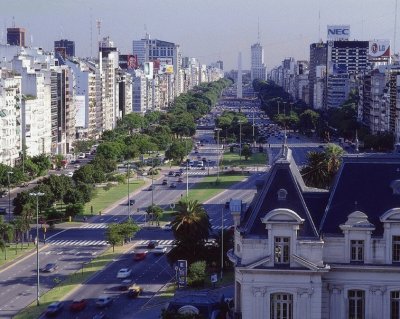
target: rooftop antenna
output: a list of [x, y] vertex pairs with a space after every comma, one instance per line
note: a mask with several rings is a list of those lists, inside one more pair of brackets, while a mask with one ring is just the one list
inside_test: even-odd
[[90, 8], [90, 57], [93, 57], [92, 51], [93, 47], [93, 34], [92, 29], [93, 31], [92, 24], [92, 8]]
[[15, 28], [15, 18], [13, 15], [12, 20], [12, 27]]
[[355, 152], [358, 153], [359, 153], [359, 143], [358, 134], [358, 130], [356, 130], [355, 146]]
[[259, 20], [259, 16], [258, 18], [258, 31], [257, 38], [259, 44], [260, 42], [260, 35]]
[[397, 29], [397, 14], [398, 0], [396, 0], [395, 3], [395, 13], [394, 30], [394, 37], [393, 50], [393, 54], [396, 54], [396, 45]]
[[98, 19], [96, 21], [96, 26], [98, 31], [97, 38], [97, 42], [101, 41], [100, 40], [101, 30], [101, 21], [102, 20]]
[[321, 42], [321, 33], [320, 31], [321, 23], [320, 19], [321, 21], [320, 17], [321, 18], [320, 14], [320, 10], [319, 8], [318, 15], [318, 25], [319, 23], [318, 28], [318, 38]]

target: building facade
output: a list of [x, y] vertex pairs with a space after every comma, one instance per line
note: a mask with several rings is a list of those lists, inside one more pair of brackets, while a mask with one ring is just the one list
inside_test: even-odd
[[400, 312], [400, 159], [398, 155], [359, 154], [345, 157], [330, 191], [306, 187], [291, 154], [291, 150], [283, 146], [270, 171], [261, 182], [256, 195], [247, 209], [240, 200], [231, 200], [230, 207], [235, 226], [235, 247], [227, 254], [235, 266], [235, 304], [237, 316], [243, 318], [291, 319], [384, 318], [400, 318]]
[[74, 57], [75, 55], [75, 42], [70, 40], [64, 39], [60, 39], [62, 40], [54, 41], [54, 50], [55, 52], [59, 52], [63, 57], [63, 58], [70, 57]]
[[23, 28], [19, 28], [14, 27], [10, 28], [7, 28], [7, 44], [15, 46], [19, 46], [24, 47], [26, 46], [25, 40], [26, 34], [26, 30]]
[[266, 67], [264, 61], [264, 50], [260, 43], [256, 43], [251, 46], [251, 81], [253, 81], [256, 79], [262, 80], [266, 81], [267, 74]]

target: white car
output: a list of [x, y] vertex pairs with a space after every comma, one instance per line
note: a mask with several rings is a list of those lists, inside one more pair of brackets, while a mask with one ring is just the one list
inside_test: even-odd
[[159, 245], [157, 246], [151, 251], [155, 254], [165, 254], [167, 250], [167, 247]]
[[117, 278], [120, 279], [125, 279], [129, 277], [130, 277], [130, 276], [132, 272], [133, 271], [129, 268], [122, 268], [122, 270], [121, 268], [117, 274]]
[[66, 175], [69, 177], [73, 177], [73, 172], [68, 172]]

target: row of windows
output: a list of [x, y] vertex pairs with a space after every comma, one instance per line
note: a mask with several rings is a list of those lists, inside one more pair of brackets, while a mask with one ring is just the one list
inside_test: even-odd
[[[293, 294], [276, 293], [271, 295], [270, 300], [271, 305], [270, 308], [270, 319], [293, 319]], [[348, 304], [347, 306], [348, 310], [348, 319], [365, 319], [365, 292], [362, 290], [348, 290]], [[400, 291], [392, 291], [390, 294], [390, 319], [400, 319]]]
[[[275, 237], [274, 242], [274, 260], [275, 264], [290, 264], [290, 237]], [[364, 240], [350, 240], [350, 262], [364, 262], [365, 257], [364, 254]], [[400, 236], [392, 236], [392, 262], [400, 262]]]

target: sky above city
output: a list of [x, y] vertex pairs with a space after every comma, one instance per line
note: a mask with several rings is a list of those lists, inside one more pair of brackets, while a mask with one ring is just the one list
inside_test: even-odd
[[[243, 69], [248, 69], [250, 65], [250, 46], [258, 40], [258, 22], [259, 20], [260, 42], [264, 48], [266, 62], [268, 70], [280, 64], [285, 57], [293, 57], [297, 60], [309, 58], [309, 44], [321, 39], [326, 41], [327, 24], [349, 24], [351, 29], [351, 39], [363, 40], [382, 39], [389, 39], [394, 48], [396, 0], [241, 0], [86, 0], [0, 0], [0, 22], [1, 28], [0, 39], [2, 43], [6, 43], [6, 28], [12, 26], [14, 20], [16, 27], [24, 27], [27, 31], [27, 44], [48, 50], [52, 50], [54, 40], [67, 39], [75, 41], [76, 55], [83, 57], [94, 55], [96, 51], [98, 35], [96, 20], [101, 20], [100, 37], [109, 36], [123, 55], [132, 52], [132, 40], [142, 39], [147, 31], [152, 38], [173, 42], [180, 45], [183, 56], [197, 57], [202, 64], [223, 60], [225, 70], [236, 69], [238, 53], [242, 52]], [[398, 17], [396, 51], [400, 48], [400, 17]]]

